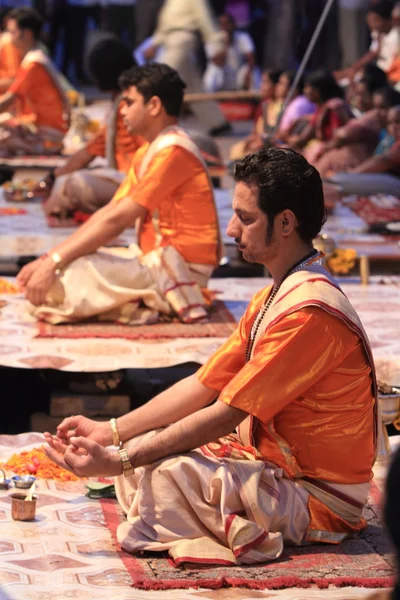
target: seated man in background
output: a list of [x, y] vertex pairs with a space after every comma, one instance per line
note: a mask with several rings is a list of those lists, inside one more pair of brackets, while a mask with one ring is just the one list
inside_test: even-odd
[[[55, 169], [41, 184], [41, 189], [50, 195], [44, 205], [45, 214], [66, 217], [77, 211], [92, 213], [109, 202], [127, 174], [136, 151], [144, 142], [142, 138], [129, 132], [125, 124], [122, 112], [124, 104], [121, 98], [118, 80], [121, 73], [134, 65], [132, 55], [128, 48], [116, 38], [107, 38], [97, 43], [88, 57], [89, 69], [94, 81], [99, 89], [111, 93], [113, 105], [105, 127], [81, 149], [71, 156], [62, 167]], [[97, 155], [107, 158], [107, 168], [85, 169]]]
[[[254, 296], [236, 330], [198, 372], [174, 385], [145, 405], [109, 423], [98, 422], [79, 416], [69, 417], [60, 424], [57, 438], [46, 433], [48, 457], [79, 476], [115, 476], [116, 495], [127, 518], [117, 529], [118, 540], [128, 552], [168, 550], [175, 563], [190, 562], [229, 564], [253, 564], [279, 558], [285, 545], [312, 542], [338, 543], [367, 526], [361, 514], [368, 496], [379, 429], [376, 380], [369, 343], [358, 316], [337, 283], [321, 265], [322, 256], [312, 247], [325, 219], [321, 176], [302, 156], [289, 149], [272, 149], [248, 156], [236, 165], [233, 214], [227, 230], [248, 262], [265, 265], [274, 281]], [[106, 448], [113, 443], [121, 449]]]
[[[47, 255], [25, 266], [18, 276], [18, 281], [31, 303], [40, 307], [35, 314], [42, 319], [51, 313], [75, 319], [99, 314], [138, 297], [137, 288], [144, 290], [158, 288], [157, 309], [166, 313], [179, 295], [174, 309], [184, 321], [204, 316], [203, 299], [194, 282], [205, 288], [214, 268], [218, 263], [220, 239], [212, 186], [199, 150], [192, 140], [177, 125], [182, 106], [185, 85], [175, 70], [164, 64], [154, 64], [132, 68], [121, 76], [119, 82], [123, 92], [123, 116], [129, 131], [144, 138], [147, 142], [136, 153], [127, 177], [118, 189], [111, 202], [100, 209], [82, 226]], [[94, 263], [89, 256], [104, 245], [109, 243], [136, 222], [138, 232], [138, 241], [141, 253], [136, 253], [136, 268], [129, 262], [117, 269], [117, 261], [94, 254]], [[100, 263], [105, 266], [92, 298], [88, 289], [88, 261], [92, 264], [92, 272]], [[62, 298], [55, 309], [55, 295], [44, 307], [48, 293], [61, 269], [60, 282], [63, 287]], [[107, 296], [104, 282], [108, 276], [114, 285]], [[100, 289], [104, 303], [94, 308], [88, 301], [97, 302]], [[156, 301], [153, 295], [147, 306], [154, 308]], [[164, 274], [164, 266], [168, 262], [168, 273]], [[145, 290], [139, 297], [150, 296]], [[175, 273], [176, 277], [171, 281], [170, 273]], [[194, 300], [191, 288], [197, 291]]]
[[6, 30], [7, 17], [8, 9], [0, 16], [0, 93], [5, 92], [14, 80], [21, 62], [21, 57], [20, 53], [15, 45], [12, 41], [11, 36]]
[[255, 49], [253, 41], [249, 34], [245, 32], [237, 30], [235, 22], [232, 16], [226, 13], [219, 17], [220, 28], [225, 34], [225, 49], [210, 59], [203, 77], [204, 88], [208, 92], [216, 92], [222, 90], [240, 90], [254, 88], [258, 88], [257, 74], [255, 68]]
[[[7, 29], [13, 43], [21, 54], [22, 60], [14, 81], [4, 94], [0, 98], [0, 153], [4, 156], [16, 154], [55, 154], [61, 151], [64, 136], [68, 128], [70, 112], [69, 103], [64, 93], [58, 73], [52, 62], [38, 46], [42, 22], [37, 12], [29, 8], [14, 9], [8, 14]], [[11, 111], [12, 115], [4, 111]]]

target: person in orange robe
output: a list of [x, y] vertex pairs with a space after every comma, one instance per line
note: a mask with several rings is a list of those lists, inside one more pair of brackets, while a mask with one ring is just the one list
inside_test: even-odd
[[[236, 166], [232, 217], [227, 230], [248, 262], [264, 264], [274, 281], [255, 295], [233, 334], [197, 373], [181, 381], [146, 404], [108, 424], [72, 416], [62, 422], [55, 437], [46, 433], [48, 457], [78, 475], [114, 475], [117, 497], [128, 518], [118, 527], [117, 538], [127, 552], [168, 550], [176, 565], [189, 562], [228, 564], [251, 564], [276, 559], [282, 554], [284, 545], [314, 542], [337, 543], [366, 526], [361, 512], [367, 499], [378, 436], [377, 391], [375, 373], [368, 340], [357, 315], [337, 283], [321, 264], [322, 257], [311, 245], [326, 218], [320, 174], [302, 156], [289, 149], [272, 148], [246, 157]], [[123, 450], [109, 449], [107, 445], [123, 443]]]
[[204, 302], [199, 286], [205, 287], [219, 257], [219, 232], [212, 186], [199, 150], [186, 133], [176, 125], [182, 106], [185, 85], [174, 70], [164, 65], [153, 64], [141, 67], [133, 67], [120, 77], [124, 100], [123, 116], [130, 132], [144, 138], [148, 142], [136, 152], [130, 172], [111, 201], [91, 216], [87, 222], [46, 256], [26, 265], [18, 275], [18, 282], [33, 305], [43, 308], [47, 314], [46, 297], [61, 268], [66, 270], [77, 259], [94, 253], [97, 249], [114, 240], [128, 227], [138, 224], [140, 252], [145, 258], [153, 252], [154, 261], [148, 268], [154, 271], [156, 262], [162, 269], [164, 251], [174, 255], [174, 262], [180, 265], [175, 283], [163, 288], [166, 294], [174, 288], [178, 294], [181, 283], [180, 275], [184, 269], [187, 286], [194, 285], [197, 300], [187, 304], [189, 313]]
[[[126, 46], [116, 38], [106, 38], [95, 45], [89, 55], [88, 62], [91, 75], [99, 90], [111, 93], [112, 107], [105, 126], [89, 141], [69, 158], [64, 165], [48, 175], [40, 182], [38, 190], [47, 198], [44, 207], [46, 214], [66, 218], [76, 211], [92, 213], [109, 202], [128, 172], [134, 155], [145, 139], [128, 131], [124, 121], [123, 110], [124, 104], [121, 98], [118, 80], [121, 73], [134, 65], [132, 54]], [[87, 168], [96, 156], [107, 158], [107, 167], [93, 169]]]
[[[62, 148], [62, 141], [69, 124], [69, 105], [62, 88], [55, 66], [38, 46], [38, 42], [42, 22], [35, 10], [28, 8], [18, 8], [9, 12], [7, 22], [7, 29], [12, 41], [22, 56], [22, 60], [13, 82], [4, 94], [0, 98], [0, 109], [2, 124], [0, 131], [1, 151], [3, 155], [24, 154], [59, 153]], [[6, 114], [7, 110], [13, 111], [13, 115]]]
[[[21, 62], [21, 55], [16, 46], [12, 42], [10, 34], [6, 31], [0, 31], [0, 93], [5, 92], [11, 84], [15, 77]], [[6, 23], [7, 16], [2, 20]]]

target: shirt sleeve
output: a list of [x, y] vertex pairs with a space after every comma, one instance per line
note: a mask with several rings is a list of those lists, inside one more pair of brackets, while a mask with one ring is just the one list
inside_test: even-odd
[[10, 86], [8, 91], [20, 97], [28, 95], [30, 88], [34, 85], [36, 76], [39, 72], [40, 66], [35, 63], [31, 63], [27, 68], [20, 68], [13, 83]]
[[103, 127], [98, 134], [93, 137], [86, 145], [87, 152], [93, 156], [105, 156], [106, 138], [106, 129], [107, 128]]
[[211, 389], [222, 391], [228, 384], [245, 365], [246, 345], [255, 318], [264, 300], [268, 295], [270, 288], [267, 288], [260, 291], [253, 297], [240, 321], [236, 330], [208, 360], [197, 372], [196, 376], [202, 384]]
[[244, 55], [246, 55], [250, 53], [253, 53], [255, 49], [253, 41], [249, 34], [248, 34], [244, 32], [239, 32], [238, 41], [238, 45], [240, 52]]
[[286, 406], [296, 399], [300, 398], [322, 378], [341, 364], [343, 360], [361, 341], [342, 321], [315, 307], [307, 307], [286, 317], [270, 328], [258, 344], [252, 359], [244, 365], [224, 388], [219, 399], [228, 405], [238, 408], [254, 416], [264, 423], [268, 422]]
[[[194, 173], [194, 169], [199, 168], [199, 162], [197, 158], [184, 149], [176, 146], [162, 150], [154, 157], [143, 176], [138, 180], [135, 169], [131, 169], [130, 184], [129, 189], [126, 194], [135, 202], [152, 212], [156, 209], [160, 200], [170, 195], [181, 186], [193, 178]], [[120, 198], [119, 189], [117, 193]], [[140, 168], [139, 164], [136, 168]]]

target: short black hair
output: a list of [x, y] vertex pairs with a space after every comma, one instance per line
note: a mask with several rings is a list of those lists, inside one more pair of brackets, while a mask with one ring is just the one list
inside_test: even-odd
[[368, 12], [372, 12], [378, 14], [382, 18], [386, 20], [390, 20], [392, 11], [394, 7], [394, 3], [390, 0], [380, 0], [374, 4], [369, 7]]
[[36, 39], [38, 39], [40, 35], [43, 23], [43, 21], [38, 12], [34, 9], [27, 7], [20, 7], [12, 10], [7, 14], [7, 18], [15, 20], [19, 29], [23, 30], [26, 29], [31, 31]]
[[234, 176], [235, 181], [255, 186], [259, 189], [258, 202], [259, 208], [268, 216], [268, 227], [272, 228], [275, 216], [286, 209], [292, 210], [298, 221], [297, 231], [302, 240], [309, 244], [318, 235], [326, 219], [326, 214], [321, 177], [318, 172], [304, 157], [293, 150], [285, 148], [270, 148], [247, 156], [236, 164]]
[[180, 77], [176, 70], [165, 64], [157, 63], [133, 67], [121, 75], [119, 79], [119, 84], [122, 90], [127, 90], [134, 85], [147, 103], [154, 96], [159, 97], [165, 110], [168, 115], [176, 117], [180, 115], [183, 103], [185, 84]]
[[395, 105], [400, 104], [400, 93], [394, 88], [388, 85], [377, 89], [373, 93], [373, 95], [378, 95], [382, 96], [385, 100], [386, 104], [390, 107], [397, 106]]
[[395, 587], [393, 591], [392, 598], [398, 600], [400, 599], [400, 537], [400, 521], [399, 517], [400, 495], [400, 448], [398, 448], [393, 457], [388, 473], [385, 485], [384, 519], [386, 527], [394, 547], [396, 554], [396, 558], [398, 573]]
[[119, 90], [119, 85], [118, 81], [121, 74], [137, 64], [133, 57], [132, 53], [126, 45], [115, 36], [110, 37], [99, 41], [91, 50], [88, 57], [88, 66], [89, 74], [100, 90], [105, 91], [114, 91]]
[[305, 84], [310, 86], [318, 90], [323, 101], [326, 101], [332, 98], [343, 98], [344, 94], [342, 88], [340, 88], [332, 74], [326, 69], [321, 69], [311, 73], [306, 77]]

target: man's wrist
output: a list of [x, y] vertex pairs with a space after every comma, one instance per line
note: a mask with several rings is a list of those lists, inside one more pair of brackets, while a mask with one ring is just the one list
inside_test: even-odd
[[63, 260], [60, 254], [56, 251], [55, 251], [48, 254], [48, 258], [51, 260], [54, 265], [56, 274], [60, 273], [64, 265], [63, 264]]

